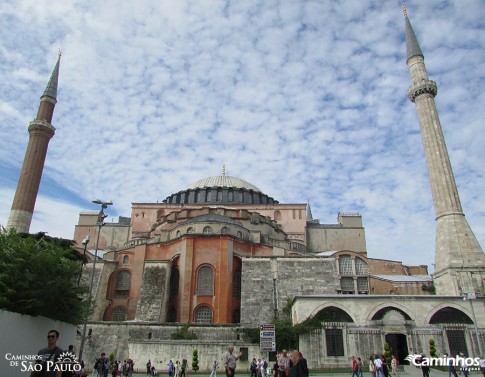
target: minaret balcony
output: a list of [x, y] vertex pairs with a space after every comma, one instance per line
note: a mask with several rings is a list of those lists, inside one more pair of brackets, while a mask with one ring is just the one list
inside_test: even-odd
[[431, 94], [433, 97], [437, 95], [437, 91], [438, 91], [436, 82], [432, 80], [427, 79], [423, 79], [420, 83], [415, 83], [409, 87], [408, 92], [408, 98], [409, 98], [411, 102], [415, 102], [415, 99], [419, 96], [423, 94]]

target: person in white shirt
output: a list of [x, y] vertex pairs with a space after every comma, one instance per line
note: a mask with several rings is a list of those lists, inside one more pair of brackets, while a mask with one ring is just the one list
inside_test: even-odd
[[376, 371], [376, 377], [384, 377], [382, 361], [380, 357], [376, 356], [374, 362], [375, 367]]

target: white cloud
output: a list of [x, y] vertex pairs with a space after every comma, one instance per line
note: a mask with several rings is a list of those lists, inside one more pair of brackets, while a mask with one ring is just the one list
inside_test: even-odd
[[[362, 211], [370, 256], [401, 259], [408, 263], [433, 263], [434, 212], [414, 104], [405, 97], [410, 81], [405, 62], [404, 23], [399, 3], [340, 1], [267, 1], [221, 2], [175, 1], [125, 3], [122, 7], [116, 1], [24, 1], [0, 3], [0, 80], [0, 166], [10, 175], [0, 180], [2, 190], [13, 190], [14, 172], [20, 168], [26, 146], [28, 121], [35, 117], [38, 100], [45, 87], [59, 47], [63, 50], [59, 83], [59, 94], [53, 122], [58, 131], [50, 143], [44, 177], [65, 190], [53, 195], [46, 186], [38, 199], [34, 221], [51, 234], [72, 237], [78, 209], [65, 203], [87, 203], [97, 197], [114, 200], [113, 214], [130, 215], [130, 202], [158, 201], [203, 177], [218, 174], [225, 162], [228, 174], [244, 178], [281, 202], [311, 202], [314, 216], [333, 224], [339, 211]], [[485, 50], [483, 14], [485, 4], [478, 0], [465, 2], [432, 0], [409, 5], [409, 14], [422, 48], [431, 78], [438, 81], [439, 91], [436, 100], [465, 213], [480, 242], [485, 243], [484, 168], [481, 157], [485, 138], [481, 125], [485, 115], [484, 79]], [[0, 219], [6, 219], [12, 200], [2, 194], [0, 204]], [[59, 224], [53, 223], [65, 213], [71, 215]]]

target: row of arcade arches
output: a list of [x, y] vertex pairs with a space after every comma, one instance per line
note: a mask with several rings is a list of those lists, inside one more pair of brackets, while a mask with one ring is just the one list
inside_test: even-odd
[[[446, 334], [451, 355], [455, 355], [461, 352], [467, 353], [465, 326], [473, 324], [473, 322], [469, 316], [461, 310], [447, 306], [436, 311], [429, 319], [429, 324], [443, 327]], [[317, 312], [315, 316], [323, 322], [329, 322], [333, 324], [325, 328], [325, 336], [327, 356], [344, 356], [344, 338], [343, 329], [338, 326], [332, 326], [336, 323], [354, 323], [353, 317], [340, 308], [333, 306], [328, 306]], [[385, 334], [385, 341], [390, 344], [392, 348], [395, 352], [400, 362], [404, 362], [406, 357], [409, 353], [407, 342], [407, 336], [403, 333], [394, 332]], [[406, 312], [399, 308], [391, 306], [387, 306], [376, 311], [371, 318], [372, 321], [382, 321], [391, 320], [412, 321], [413, 319]]]

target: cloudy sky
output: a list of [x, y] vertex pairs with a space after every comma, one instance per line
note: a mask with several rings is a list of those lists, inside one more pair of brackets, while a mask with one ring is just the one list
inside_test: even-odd
[[[369, 256], [433, 266], [435, 224], [434, 211], [415, 107], [406, 97], [410, 81], [405, 59], [404, 21], [400, 1], [216, 0], [119, 1], [5, 0], [0, 3], [0, 213], [0, 224], [6, 224], [28, 139], [27, 124], [35, 117], [39, 101], [57, 59], [57, 49], [62, 48], [58, 98], [53, 123], [57, 130], [50, 144], [31, 231], [45, 231], [54, 236], [72, 238], [79, 211], [98, 209], [90, 200], [99, 198], [115, 202], [108, 210], [109, 216], [130, 215], [131, 202], [156, 202], [206, 176], [220, 175], [223, 163], [227, 174], [247, 180], [283, 203], [310, 203], [314, 217], [325, 223], [336, 223], [338, 212], [359, 211], [363, 216]], [[481, 0], [429, 0], [407, 2], [408, 13], [423, 50], [429, 75], [439, 84], [437, 104], [465, 214], [480, 243], [485, 246], [485, 166], [483, 162], [485, 105], [485, 19], [485, 3]]]

